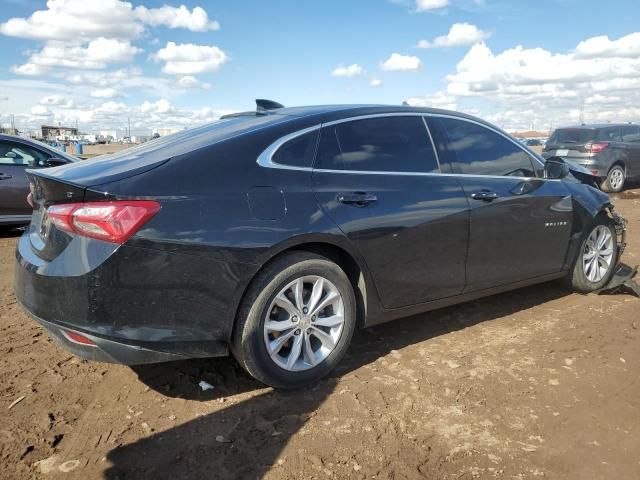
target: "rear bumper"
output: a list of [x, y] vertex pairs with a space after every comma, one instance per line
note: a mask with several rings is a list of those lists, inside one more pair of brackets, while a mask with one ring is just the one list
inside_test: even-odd
[[[101, 361], [131, 364], [152, 363], [179, 359], [220, 356], [227, 354], [236, 309], [242, 293], [256, 266], [224, 262], [205, 256], [187, 255], [153, 249], [123, 245], [106, 255], [99, 245], [87, 245], [87, 239], [76, 245], [73, 240], [61, 255], [51, 262], [45, 262], [33, 253], [28, 232], [20, 239], [16, 253], [14, 286], [17, 299], [27, 313], [46, 328], [63, 347], [82, 357]], [[98, 346], [89, 347], [72, 342], [63, 334], [68, 331], [78, 332], [92, 340]], [[83, 272], [82, 265], [91, 267]]]
[[[157, 363], [190, 358], [182, 355], [151, 350], [140, 346], [126, 344], [82, 332], [83, 336], [94, 342], [95, 346], [87, 346], [71, 341], [64, 332], [78, 332], [44, 320], [31, 314], [27, 311], [31, 318], [38, 322], [61, 347], [79, 357], [94, 361], [130, 365]], [[226, 352], [223, 348], [221, 354], [223, 356]]]

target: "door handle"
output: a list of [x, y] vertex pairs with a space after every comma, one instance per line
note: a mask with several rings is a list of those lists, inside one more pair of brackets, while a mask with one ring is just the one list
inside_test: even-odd
[[482, 191], [480, 192], [476, 192], [471, 195], [471, 198], [475, 200], [479, 200], [487, 202], [491, 202], [496, 199], [498, 198], [498, 194], [494, 192], [488, 191]]
[[0, 173], [0, 180], [11, 179], [12, 177], [12, 175], [11, 175]]
[[366, 206], [368, 204], [377, 201], [377, 197], [375, 195], [369, 194], [362, 192], [356, 192], [352, 193], [348, 193], [338, 194], [337, 201], [344, 204], [354, 205], [360, 207]]

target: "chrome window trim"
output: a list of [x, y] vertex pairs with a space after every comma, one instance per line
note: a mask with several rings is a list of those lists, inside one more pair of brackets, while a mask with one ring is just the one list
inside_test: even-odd
[[425, 116], [423, 116], [422, 119], [428, 135], [437, 163], [439, 172], [442, 173], [442, 170], [440, 162], [439, 155], [437, 150], [429, 127]]
[[313, 167], [300, 167], [277, 163], [273, 161], [273, 156], [281, 146], [289, 141], [306, 134], [320, 129], [322, 127], [321, 123], [289, 134], [288, 134], [280, 138], [273, 143], [259, 155], [257, 161], [258, 165], [267, 168], [275, 168], [291, 170], [306, 171], [311, 171]]
[[300, 167], [281, 164], [274, 162], [272, 157], [283, 144], [305, 134], [322, 128], [352, 121], [375, 118], [406, 116], [419, 116], [423, 118], [439, 167], [440, 163], [438, 153], [426, 121], [426, 117], [447, 118], [471, 123], [487, 129], [501, 136], [516, 146], [543, 167], [543, 163], [529, 151], [509, 136], [493, 127], [471, 119], [445, 114], [417, 112], [392, 112], [388, 113], [372, 114], [349, 117], [319, 124], [288, 134], [280, 138], [266, 148], [257, 158], [257, 164], [265, 168], [273, 168], [307, 172], [336, 173], [370, 175], [420, 176], [453, 176], [475, 178], [509, 178], [525, 180], [563, 181], [559, 179], [549, 179], [541, 177], [528, 177], [470, 174], [452, 173], [373, 171], [345, 170], [319, 169], [311, 167]]

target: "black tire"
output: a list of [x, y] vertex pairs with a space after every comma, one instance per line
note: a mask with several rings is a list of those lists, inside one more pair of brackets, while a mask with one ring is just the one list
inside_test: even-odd
[[[583, 237], [574, 266], [569, 278], [572, 288], [578, 292], [589, 293], [604, 287], [609, 281], [614, 271], [617, 261], [618, 248], [617, 243], [617, 236], [613, 221], [606, 214], [599, 214], [594, 221]], [[612, 259], [606, 272], [599, 281], [591, 281], [585, 273], [584, 268], [583, 256], [587, 249], [587, 242], [591, 234], [601, 226], [610, 230], [612, 241]]]
[[[339, 266], [323, 256], [301, 251], [284, 254], [266, 267], [252, 283], [243, 300], [235, 328], [232, 344], [233, 355], [243, 368], [256, 379], [275, 388], [286, 389], [300, 388], [318, 381], [336, 367], [347, 351], [356, 325], [356, 301], [353, 288], [347, 276]], [[330, 354], [317, 365], [307, 370], [299, 371], [290, 371], [281, 367], [269, 356], [265, 342], [264, 323], [271, 303], [281, 290], [297, 278], [311, 275], [320, 276], [330, 281], [340, 293], [344, 307], [344, 324], [339, 338]]]
[[625, 168], [621, 165], [617, 164], [612, 166], [608, 173], [606, 178], [602, 184], [602, 190], [606, 192], [613, 193], [618, 193], [622, 191], [624, 187], [626, 180], [626, 173]]

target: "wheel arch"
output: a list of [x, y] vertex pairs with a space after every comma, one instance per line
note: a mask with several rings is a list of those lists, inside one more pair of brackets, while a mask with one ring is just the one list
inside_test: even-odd
[[357, 327], [364, 326], [369, 304], [373, 299], [372, 295], [375, 290], [369, 272], [363, 259], [342, 241], [336, 240], [334, 236], [309, 236], [305, 235], [280, 244], [272, 248], [262, 256], [260, 266], [243, 290], [236, 305], [230, 339], [236, 334], [236, 327], [239, 313], [242, 307], [242, 303], [249, 290], [260, 273], [271, 264], [288, 253], [301, 251], [312, 253], [326, 257], [338, 265], [345, 273], [349, 279], [353, 288], [356, 299], [357, 309]]
[[610, 166], [608, 171], [609, 171], [614, 168], [612, 167], [618, 166], [618, 165], [622, 167], [625, 172], [625, 174], [626, 176], [627, 168], [626, 164], [624, 160], [620, 158], [618, 158]]

